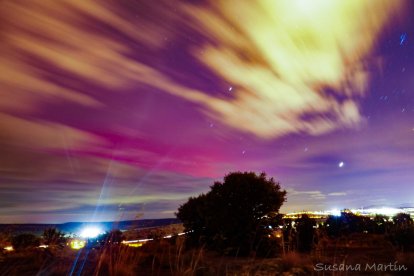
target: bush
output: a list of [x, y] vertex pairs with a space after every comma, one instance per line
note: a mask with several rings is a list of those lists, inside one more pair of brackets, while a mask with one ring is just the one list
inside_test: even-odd
[[267, 179], [265, 173], [258, 175], [252, 172], [237, 172], [228, 174], [225, 178], [223, 182], [216, 182], [207, 194], [203, 194], [195, 198], [190, 198], [187, 203], [181, 205], [176, 214], [178, 218], [182, 221], [186, 231], [189, 231], [188, 239], [192, 245], [197, 245], [206, 244], [208, 247], [225, 254], [236, 255], [247, 255], [255, 251], [261, 251], [260, 245], [270, 244], [266, 240], [271, 235], [271, 231], [268, 226], [277, 212], [286, 199], [286, 191], [280, 189], [279, 183], [275, 182], [273, 178]]
[[27, 249], [34, 248], [40, 245], [40, 239], [34, 235], [32, 234], [24, 233], [26, 234], [21, 234], [16, 236], [12, 238], [12, 245], [15, 250], [22, 250]]
[[297, 239], [298, 247], [298, 251], [303, 252], [309, 252], [312, 250], [313, 246], [314, 235], [315, 231], [314, 227], [316, 223], [315, 219], [310, 218], [306, 215], [303, 215], [302, 217], [296, 220]]
[[63, 233], [59, 231], [55, 228], [47, 228], [49, 229], [45, 229], [42, 236], [45, 243], [45, 244], [50, 245], [63, 245], [66, 243], [67, 239], [65, 238]]

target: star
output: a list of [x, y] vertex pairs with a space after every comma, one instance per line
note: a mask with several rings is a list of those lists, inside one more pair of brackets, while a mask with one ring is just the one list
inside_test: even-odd
[[338, 167], [341, 168], [346, 164], [342, 161], [340, 163], [339, 161]]
[[406, 33], [402, 33], [404, 34], [401, 34], [400, 39], [400, 45], [404, 45], [403, 44], [407, 38], [407, 34]]
[[232, 91], [233, 87], [231, 85], [228, 90], [230, 93]]

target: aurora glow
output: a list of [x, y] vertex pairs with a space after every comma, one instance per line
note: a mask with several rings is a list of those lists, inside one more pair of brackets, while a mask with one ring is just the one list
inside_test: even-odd
[[235, 170], [265, 172], [279, 181], [288, 192], [288, 202], [284, 204], [282, 212], [384, 206], [413, 205], [414, 182], [414, 43], [413, 3], [397, 0], [305, 1], [301, 0], [219, 1], [121, 1], [100, 3], [91, 1], [1, 1], [0, 21], [0, 218], [2, 222], [46, 222], [91, 221], [172, 217], [178, 206], [191, 196], [207, 191], [214, 181]]

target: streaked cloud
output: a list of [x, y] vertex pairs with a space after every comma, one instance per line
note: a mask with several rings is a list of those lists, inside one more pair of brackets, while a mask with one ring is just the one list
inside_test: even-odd
[[[100, 159], [78, 158], [77, 164], [81, 169], [74, 169], [68, 164], [59, 159], [53, 159], [59, 163], [43, 172], [43, 178], [32, 177], [28, 179], [12, 177], [1, 180], [1, 186], [4, 191], [1, 196], [0, 215], [4, 222], [14, 223], [19, 222], [34, 222], [38, 218], [47, 222], [65, 222], [70, 216], [70, 220], [76, 219], [81, 221], [118, 219], [122, 215], [122, 219], [134, 219], [138, 212], [143, 213], [144, 218], [161, 217], [167, 216], [162, 211], [175, 209], [190, 196], [206, 191], [214, 180], [207, 178], [197, 178], [182, 174], [163, 171], [157, 171], [149, 172], [136, 167], [113, 161], [108, 160], [107, 167]], [[41, 164], [46, 164], [46, 160], [40, 160]]]
[[326, 198], [328, 196], [345, 196], [348, 194], [345, 192], [335, 192], [327, 193], [327, 194], [320, 191], [303, 191], [291, 190], [290, 189], [289, 194], [293, 196], [299, 196], [297, 195], [304, 196], [308, 195], [310, 199], [322, 200]]
[[[359, 110], [359, 99], [364, 96], [369, 80], [369, 70], [370, 54], [385, 23], [389, 21], [401, 5], [401, 1], [323, 1], [278, 1], [265, 0], [252, 2], [244, 1], [212, 1], [210, 8], [190, 6], [186, 10], [199, 22], [198, 29], [209, 37], [211, 42], [202, 47], [203, 51], [194, 52], [194, 57], [200, 60], [234, 87], [236, 92], [232, 100], [218, 101], [212, 105], [206, 104], [215, 117], [234, 127], [262, 137], [270, 138], [298, 132], [318, 135], [343, 127], [356, 127], [363, 119]], [[332, 96], [327, 90], [334, 91]]]
[[297, 196], [307, 196], [309, 201], [309, 199], [316, 200], [320, 200], [325, 198], [326, 196], [323, 192], [316, 190], [309, 190], [311, 191], [306, 190], [302, 190], [300, 191], [292, 189], [288, 189], [287, 191], [289, 195], [294, 197]]
[[333, 193], [329, 193], [328, 196], [345, 196], [348, 194], [345, 192], [331, 192]]
[[[294, 133], [322, 134], [338, 128], [358, 126], [363, 120], [359, 110], [359, 101], [366, 93], [370, 72], [370, 54], [384, 26], [401, 7], [402, 1], [302, 1], [276, 1], [264, 0], [255, 2], [215, 1], [200, 6], [178, 2], [172, 4], [165, 1], [156, 7], [143, 2], [135, 7], [80, 1], [33, 1], [29, 2], [13, 1], [3, 3], [2, 20], [1, 77], [2, 92], [7, 100], [0, 106], [3, 110], [16, 109], [33, 109], [39, 102], [64, 100], [98, 108], [101, 104], [97, 92], [89, 89], [118, 91], [132, 87], [149, 86], [197, 104], [203, 113], [233, 128], [266, 138], [272, 138]], [[207, 38], [198, 44], [188, 45], [182, 49], [235, 89], [231, 98], [211, 95], [208, 91], [193, 88], [171, 78], [156, 66], [147, 62], [142, 55], [145, 51], [149, 53], [166, 48], [166, 39], [180, 37], [180, 32], [162, 22], [175, 23], [183, 28], [193, 29], [198, 36]], [[149, 9], [149, 15], [157, 14], [157, 18], [144, 16], [138, 9]], [[193, 21], [184, 21], [185, 17], [191, 17]], [[133, 16], [134, 7], [139, 16]], [[174, 4], [174, 11], [167, 8]], [[14, 93], [12, 101], [9, 93]]]

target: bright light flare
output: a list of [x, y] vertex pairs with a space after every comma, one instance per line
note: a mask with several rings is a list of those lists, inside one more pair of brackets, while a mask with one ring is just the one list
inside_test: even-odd
[[80, 236], [83, 238], [95, 238], [99, 235], [104, 233], [100, 228], [96, 227], [86, 227], [81, 231]]
[[329, 211], [330, 214], [334, 216], [341, 216], [341, 211], [337, 209], [333, 209]]
[[5, 249], [3, 250], [8, 251], [12, 251], [15, 249], [11, 246], [7, 246], [3, 248]]

